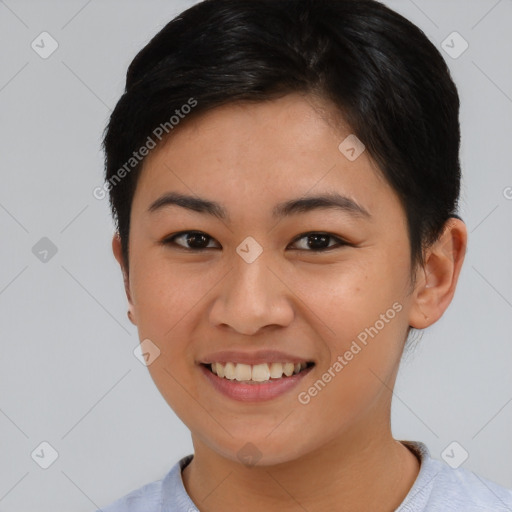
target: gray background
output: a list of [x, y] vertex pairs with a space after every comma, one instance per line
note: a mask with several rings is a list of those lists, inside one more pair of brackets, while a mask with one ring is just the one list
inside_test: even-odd
[[[95, 200], [91, 191], [102, 184], [101, 134], [110, 111], [122, 92], [126, 68], [138, 50], [177, 13], [195, 1], [33, 1], [0, 0], [0, 174], [0, 230], [3, 241], [0, 245], [0, 511], [42, 512], [60, 510], [89, 511], [106, 504], [136, 488], [162, 477], [179, 458], [193, 451], [188, 431], [161, 397], [144, 366], [132, 354], [138, 342], [136, 328], [128, 321], [121, 275], [110, 249], [113, 226], [106, 201]], [[453, 440], [470, 453], [463, 466], [507, 487], [512, 487], [512, 337], [512, 187], [510, 151], [512, 100], [511, 40], [512, 0], [390, 0], [385, 2], [421, 27], [442, 52], [451, 69], [461, 95], [463, 187], [461, 205], [469, 233], [468, 251], [455, 299], [444, 317], [424, 333], [414, 353], [404, 359], [395, 391], [392, 429], [396, 438], [424, 441], [437, 459]], [[455, 59], [447, 55], [440, 44], [455, 30], [469, 43], [469, 49]], [[51, 444], [60, 455], [45, 471], [30, 456], [43, 440]], [[60, 47], [44, 60], [30, 46], [43, 30], [49, 32]], [[44, 263], [31, 250], [45, 236], [58, 248]]]

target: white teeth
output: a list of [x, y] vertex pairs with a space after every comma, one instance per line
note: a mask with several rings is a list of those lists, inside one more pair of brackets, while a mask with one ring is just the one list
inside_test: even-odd
[[[230, 380], [234, 380], [235, 378], [235, 367], [234, 363], [229, 363], [228, 361], [224, 367], [224, 377]], [[222, 363], [218, 363], [216, 364], [220, 364]]]
[[214, 365], [216, 368], [217, 369], [213, 372], [215, 373], [220, 377], [224, 377], [224, 367], [222, 364], [218, 363], [214, 363]]
[[245, 381], [264, 382], [272, 379], [282, 378], [283, 374], [288, 377], [299, 372], [307, 366], [307, 363], [278, 363], [274, 362], [269, 364], [265, 363], [254, 365], [249, 365], [241, 363], [236, 363], [228, 362], [224, 364], [217, 362], [211, 364], [211, 371], [222, 378], [226, 378], [230, 380]]
[[283, 366], [283, 370], [285, 375], [287, 376], [291, 376], [293, 374], [294, 370], [294, 364], [292, 363], [285, 363]]
[[270, 372], [268, 364], [264, 363], [265, 364], [260, 364], [252, 366], [252, 380], [254, 381], [261, 382], [266, 381], [270, 379]]
[[271, 363], [270, 366], [270, 377], [273, 378], [281, 378], [283, 374], [283, 365], [280, 363]]
[[236, 365], [235, 370], [235, 379], [238, 381], [242, 381], [251, 380], [251, 366], [246, 364], [240, 364], [240, 363]]

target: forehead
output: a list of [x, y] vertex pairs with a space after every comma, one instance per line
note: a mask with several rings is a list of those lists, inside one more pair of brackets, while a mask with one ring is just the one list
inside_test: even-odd
[[337, 192], [355, 199], [368, 210], [374, 210], [378, 204], [383, 205], [383, 197], [395, 202], [394, 193], [382, 177], [375, 164], [365, 150], [353, 161], [339, 148], [346, 149], [344, 141], [352, 142], [354, 136], [329, 105], [311, 97], [293, 94], [275, 100], [255, 103], [249, 102], [227, 104], [185, 120], [165, 142], [158, 146], [146, 157], [135, 195], [133, 208], [146, 206], [164, 192], [174, 191], [208, 197], [247, 209], [254, 203], [269, 201], [276, 203], [311, 193]]

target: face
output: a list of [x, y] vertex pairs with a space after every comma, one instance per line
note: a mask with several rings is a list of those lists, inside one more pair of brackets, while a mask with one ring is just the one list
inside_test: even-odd
[[[256, 450], [263, 465], [290, 461], [344, 437], [363, 438], [376, 434], [388, 422], [390, 394], [409, 324], [413, 298], [410, 292], [410, 253], [405, 214], [395, 193], [380, 175], [365, 150], [355, 160], [349, 140], [339, 147], [351, 132], [325, 120], [319, 100], [294, 94], [271, 102], [222, 106], [182, 125], [164, 145], [153, 150], [146, 159], [133, 200], [129, 244], [130, 265], [127, 286], [133, 317], [141, 340], [149, 339], [161, 353], [147, 368], [166, 401], [192, 432], [193, 438], [216, 453], [236, 462], [245, 451]], [[309, 362], [306, 370], [292, 376], [255, 384], [243, 383], [246, 367], [240, 366], [239, 380], [221, 379], [200, 363], [212, 362], [257, 363], [265, 375], [264, 362]], [[216, 210], [193, 204], [194, 209], [161, 198], [167, 194], [180, 194], [218, 204]], [[339, 202], [338, 207], [324, 200], [306, 201], [320, 195]]]

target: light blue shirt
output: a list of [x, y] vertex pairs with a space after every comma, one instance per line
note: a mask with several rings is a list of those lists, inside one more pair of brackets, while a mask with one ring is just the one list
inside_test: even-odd
[[[462, 467], [453, 469], [443, 462], [431, 458], [429, 451], [424, 443], [415, 441], [401, 441], [420, 456], [421, 462], [420, 471], [412, 487], [402, 503], [394, 512], [512, 512], [512, 490], [485, 479]], [[180, 471], [194, 458], [191, 453], [177, 462], [163, 479], [145, 485], [103, 508], [101, 512], [195, 512], [199, 510], [186, 492]]]

